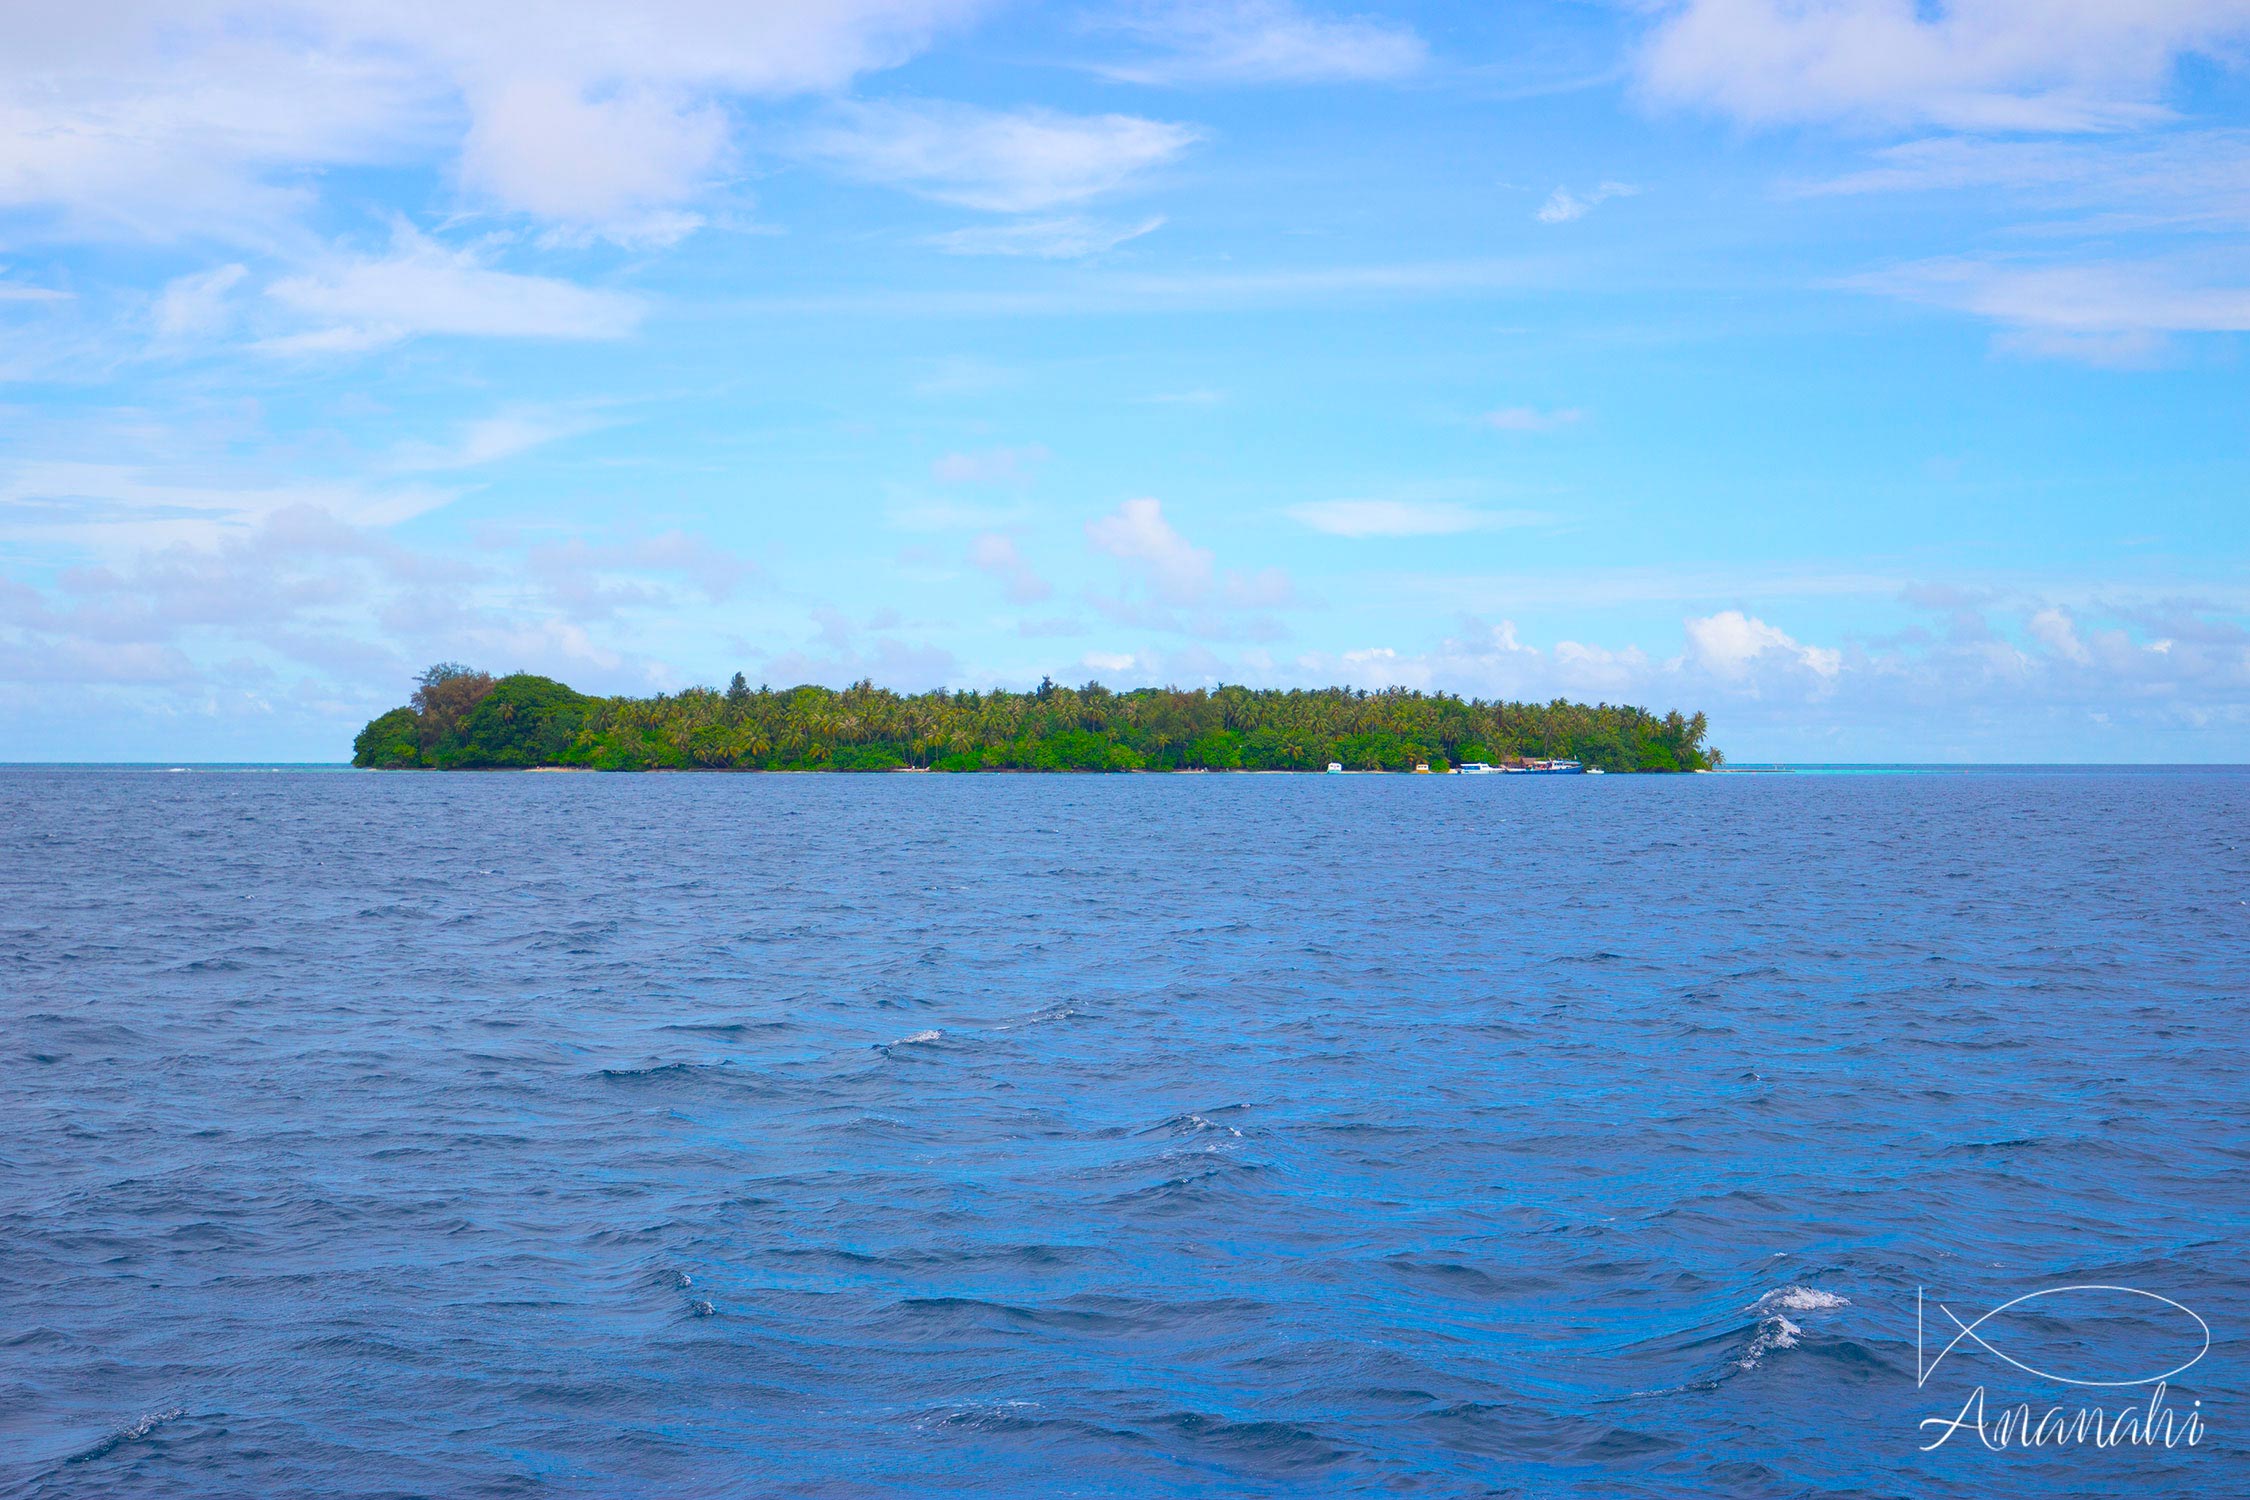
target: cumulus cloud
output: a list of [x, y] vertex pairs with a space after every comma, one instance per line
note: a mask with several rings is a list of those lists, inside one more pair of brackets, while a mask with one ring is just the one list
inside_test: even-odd
[[626, 293], [593, 289], [555, 278], [509, 272], [486, 266], [475, 251], [450, 249], [402, 225], [389, 254], [382, 257], [332, 260], [318, 269], [278, 279], [265, 289], [269, 300], [314, 325], [306, 330], [266, 339], [261, 347], [279, 354], [311, 354], [365, 351], [424, 335], [599, 340], [623, 338], [636, 330], [645, 310], [642, 299]]
[[1099, 71], [1128, 81], [1165, 84], [1236, 82], [1287, 84], [1390, 81], [1408, 77], [1426, 66], [1429, 50], [1420, 36], [1405, 24], [1366, 17], [1323, 17], [1283, 0], [1200, 0], [1193, 4], [1166, 4], [1131, 10], [1110, 24], [1150, 48], [1143, 58], [1100, 64]]
[[0, 205], [50, 210], [77, 232], [152, 239], [215, 238], [269, 246], [306, 241], [297, 224], [311, 197], [306, 170], [457, 158], [460, 182], [475, 200], [598, 233], [664, 238], [693, 221], [679, 205], [700, 193], [728, 146], [723, 100], [834, 89], [862, 73], [904, 62], [942, 28], [983, 9], [983, 0], [766, 0], [749, 7], [713, 0], [653, 0], [626, 8], [589, 0], [527, 6], [480, 0], [448, 4], [341, 5], [325, 0], [130, 0], [96, 8], [43, 7], [12, 17], [9, 46], [0, 62]]
[[1007, 602], [1017, 604], [1038, 603], [1052, 596], [1053, 588], [1022, 557], [1013, 539], [1002, 533], [987, 533], [975, 539], [969, 550], [969, 560], [972, 566], [1001, 582]]
[[577, 85], [550, 77], [506, 80], [480, 96], [459, 162], [461, 182], [471, 193], [506, 210], [521, 211], [564, 226], [628, 242], [669, 243], [698, 226], [700, 218], [671, 207], [692, 198], [719, 163], [728, 142], [728, 121], [720, 108], [665, 92], [642, 90], [589, 99]]
[[1202, 640], [1275, 640], [1289, 633], [1272, 611], [1294, 608], [1302, 603], [1290, 574], [1275, 566], [1251, 571], [1217, 568], [1213, 551], [1193, 545], [1173, 527], [1157, 499], [1143, 498], [1125, 501], [1115, 511], [1087, 523], [1084, 531], [1093, 550], [1117, 560], [1138, 590], [1113, 598], [1091, 595], [1092, 605], [1115, 625], [1193, 636]]
[[1687, 0], [1668, 7], [1639, 60], [1644, 86], [1659, 100], [1708, 107], [1756, 124], [1836, 119], [1985, 131], [2085, 131], [2111, 129], [2163, 119], [2162, 93], [2182, 55], [2224, 49], [2250, 35], [2250, 5], [2241, 0], [2170, 0], [2158, 5], [2042, 0], [1955, 0], [1942, 7], [1887, 0]]
[[675, 529], [653, 534], [594, 540], [581, 536], [534, 544], [524, 552], [523, 571], [541, 585], [547, 604], [582, 622], [610, 618], [625, 609], [672, 606], [680, 601], [671, 585], [675, 579], [692, 587], [705, 601], [722, 604], [744, 587], [764, 582], [764, 572], [756, 563], [697, 534]]
[[755, 564], [692, 532], [595, 534], [529, 542], [499, 540], [472, 552], [417, 549], [309, 498], [199, 532], [123, 532], [103, 539], [98, 560], [65, 569], [39, 587], [0, 580], [0, 702], [42, 712], [7, 723], [4, 754], [40, 749], [58, 711], [115, 755], [189, 755], [186, 722], [204, 722], [203, 753], [221, 758], [284, 754], [338, 759], [361, 721], [404, 698], [410, 672], [438, 658], [547, 672], [599, 692], [677, 684], [661, 660], [631, 645], [642, 624], [709, 610], [763, 579]]
[[1214, 557], [1211, 551], [1193, 546], [1169, 523], [1158, 500], [1152, 497], [1126, 500], [1114, 512], [1086, 523], [1085, 534], [1095, 550], [1121, 561], [1146, 580], [1160, 599], [1173, 604], [1198, 604], [1209, 598], [1214, 586]]
[[1832, 648], [1804, 645], [1780, 629], [1735, 609], [1688, 620], [1683, 622], [1688, 644], [1687, 659], [1694, 666], [1719, 677], [1739, 682], [1750, 680], [1757, 668], [1773, 662], [1795, 663], [1820, 679], [1833, 680], [1842, 669], [1842, 653]]
[[1121, 114], [1073, 115], [1042, 108], [1002, 111], [952, 103], [921, 102], [842, 105], [831, 123], [807, 135], [804, 150], [860, 178], [972, 208], [1011, 213], [1034, 212], [1081, 202], [1124, 186], [1146, 171], [1174, 160], [1201, 136], [1193, 127]]

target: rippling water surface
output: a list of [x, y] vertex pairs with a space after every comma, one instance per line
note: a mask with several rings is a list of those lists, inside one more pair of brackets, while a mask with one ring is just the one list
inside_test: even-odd
[[[2226, 772], [1649, 778], [877, 777], [10, 773], [0, 775], [0, 1485], [7, 1495], [1013, 1494], [2170, 1495], [2248, 1493], [2250, 776]], [[2164, 1398], [2205, 1422], [2198, 1446], [1991, 1453], [1968, 1434], [1925, 1454], [1918, 1422], [1966, 1398], [2144, 1406], [2149, 1392], [2051, 1386], [1967, 1347], [1916, 1389], [1915, 1289], [1964, 1313], [2070, 1282], [2148, 1288], [2207, 1320], [2215, 1342]], [[2035, 1314], [1996, 1347], [2043, 1369], [2163, 1368], [2181, 1329], [2130, 1311], [2097, 1324]]]

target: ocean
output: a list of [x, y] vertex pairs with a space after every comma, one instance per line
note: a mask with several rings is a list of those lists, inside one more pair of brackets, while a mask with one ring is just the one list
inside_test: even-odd
[[[1575, 778], [358, 774], [0, 770], [0, 1493], [9, 1496], [1304, 1496], [2210, 1496], [2249, 1493], [2250, 773], [2220, 769]], [[2139, 1413], [2120, 1441], [2008, 1444], [2003, 1411]]]

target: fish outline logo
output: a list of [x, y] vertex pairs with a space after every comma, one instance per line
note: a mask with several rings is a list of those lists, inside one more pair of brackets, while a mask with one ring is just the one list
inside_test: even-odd
[[[1927, 1357], [1924, 1304], [1926, 1288], [1917, 1286], [1917, 1389], [1922, 1389], [1946, 1358], [1966, 1339], [2007, 1364], [2034, 1377], [2060, 1384], [2087, 1388], [2118, 1389], [2162, 1384], [2193, 1367], [2208, 1353], [2213, 1339], [2209, 1324], [2191, 1308], [2173, 1298], [2139, 1288], [2110, 1284], [2075, 1284], [2035, 1290], [2004, 1302], [1967, 1323], [1943, 1302], [1935, 1305], [1958, 1329], [1934, 1358]], [[2041, 1298], [2064, 1296], [2075, 1293], [2119, 1293], [2144, 1298], [2176, 1310], [2192, 1320], [2201, 1334], [2201, 1346], [2183, 1362], [2160, 1373], [2123, 1379], [2089, 1379], [2042, 1370], [1995, 1347], [1979, 1329], [2008, 1310]]]

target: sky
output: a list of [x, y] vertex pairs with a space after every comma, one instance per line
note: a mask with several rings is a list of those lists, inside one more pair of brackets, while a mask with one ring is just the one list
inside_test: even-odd
[[734, 0], [111, 1], [14, 9], [0, 63], [0, 760], [333, 760], [435, 660], [549, 674], [591, 693], [869, 679], [905, 691], [1037, 684], [1388, 686], [1702, 710], [1733, 761], [2250, 761], [2250, 0], [1661, 0], [1329, 5], [1312, 0]]

